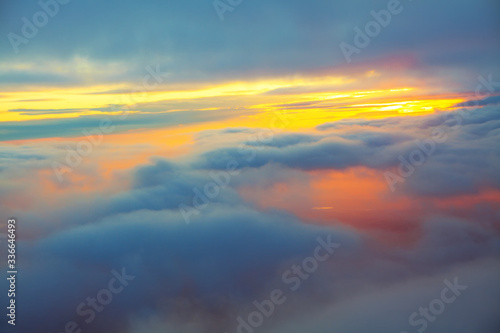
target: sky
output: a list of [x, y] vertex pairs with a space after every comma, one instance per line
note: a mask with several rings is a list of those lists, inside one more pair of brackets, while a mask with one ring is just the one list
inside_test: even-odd
[[470, 332], [497, 333], [500, 328], [500, 31], [500, 4], [494, 0], [356, 0], [273, 0], [269, 1], [221, 0], [107, 0], [1, 0], [0, 5], [0, 266], [7, 276], [9, 220], [16, 220], [16, 296], [7, 296], [11, 281], [0, 280], [1, 308], [16, 300], [15, 320], [2, 312], [0, 332], [67, 333], [258, 333]]

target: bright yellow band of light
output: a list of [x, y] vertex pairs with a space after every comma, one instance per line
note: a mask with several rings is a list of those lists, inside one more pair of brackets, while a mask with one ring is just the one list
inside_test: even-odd
[[[288, 127], [303, 127], [358, 114], [367, 117], [381, 117], [395, 114], [428, 113], [438, 109], [446, 109], [465, 100], [462, 96], [428, 96], [417, 88], [409, 87], [393, 87], [389, 89], [348, 91], [340, 91], [343, 84], [349, 83], [348, 79], [340, 77], [321, 78], [315, 79], [294, 78], [241, 82], [233, 82], [193, 89], [159, 90], [142, 91], [136, 87], [124, 84], [116, 85], [102, 85], [86, 87], [73, 87], [41, 90], [19, 91], [3, 93], [0, 97], [0, 121], [24, 121], [29, 120], [78, 117], [84, 115], [97, 115], [114, 114], [106, 109], [110, 105], [125, 105], [134, 110], [141, 110], [141, 104], [158, 103], [161, 112], [189, 110], [212, 110], [233, 108], [237, 109], [242, 108], [254, 110], [257, 117], [261, 118], [278, 111], [292, 113], [298, 117]], [[47, 114], [34, 112], [12, 111], [17, 109], [34, 110], [59, 110], [59, 112]], [[272, 93], [280, 89], [292, 89], [297, 87], [297, 92], [288, 94]], [[311, 103], [312, 107], [290, 107], [286, 105], [296, 103]], [[178, 107], [162, 107], [162, 103], [166, 105], [181, 105]], [[114, 93], [113, 91], [130, 91], [130, 93]]]

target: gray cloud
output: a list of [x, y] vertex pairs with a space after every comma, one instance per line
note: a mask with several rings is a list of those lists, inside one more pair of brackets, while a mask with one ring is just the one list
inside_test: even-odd
[[[39, 59], [55, 59], [68, 62], [77, 55], [103, 64], [123, 61], [127, 70], [122, 73], [113, 73], [100, 81], [129, 81], [141, 76], [144, 68], [152, 63], [159, 64], [171, 73], [171, 79], [176, 82], [225, 80], [243, 77], [274, 76], [342, 66], [346, 63], [338, 44], [343, 41], [353, 43], [355, 26], [362, 27], [372, 19], [369, 11], [385, 9], [388, 1], [364, 1], [355, 5], [347, 1], [283, 1], [245, 3], [226, 15], [227, 20], [220, 22], [211, 1], [196, 1], [188, 4], [181, 1], [137, 1], [127, 0], [119, 3], [94, 1], [74, 2], [60, 7], [60, 11], [28, 44], [20, 46], [21, 50], [18, 55], [13, 54], [8, 38], [4, 38], [1, 58], [5, 61], [32, 59], [34, 54]], [[431, 75], [436, 67], [456, 69], [465, 67], [476, 72], [498, 72], [497, 59], [499, 54], [498, 39], [497, 4], [491, 0], [483, 0], [479, 3], [468, 1], [458, 4], [448, 0], [431, 2], [403, 3], [404, 11], [393, 18], [391, 24], [380, 33], [356, 60], [362, 63], [396, 55], [407, 55], [414, 58], [415, 75]], [[9, 32], [21, 33], [22, 16], [30, 17], [40, 9], [36, 3], [8, 1], [2, 16], [1, 32], [4, 36]], [[48, 83], [47, 79], [30, 78], [20, 72], [16, 77], [4, 76], [4, 83]], [[66, 80], [83, 80], [77, 75], [69, 72]], [[50, 80], [56, 84], [60, 79]]]

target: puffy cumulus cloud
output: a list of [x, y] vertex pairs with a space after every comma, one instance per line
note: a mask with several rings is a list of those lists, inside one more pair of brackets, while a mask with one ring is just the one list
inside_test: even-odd
[[[19, 277], [18, 310], [27, 320], [18, 320], [21, 331], [39, 332], [60, 331], [71, 320], [94, 332], [184, 331], [189, 332], [237, 332], [239, 316], [244, 317], [256, 309], [253, 302], [268, 299], [275, 288], [283, 290], [286, 300], [265, 322], [262, 328], [272, 332], [304, 331], [321, 332], [331, 328], [340, 332], [365, 332], [370, 329], [399, 332], [414, 329], [408, 321], [411, 314], [440, 296], [444, 280], [457, 278], [469, 288], [435, 320], [428, 323], [428, 332], [449, 331], [461, 319], [459, 329], [494, 333], [498, 324], [498, 285], [500, 245], [498, 218], [477, 213], [461, 218], [436, 213], [435, 207], [417, 217], [401, 215], [397, 231], [362, 231], [331, 220], [328, 226], [318, 226], [313, 219], [299, 218], [283, 210], [258, 208], [239, 193], [242, 187], [300, 179], [307, 184], [309, 171], [347, 168], [362, 166], [383, 172], [398, 167], [398, 155], [408, 156], [416, 146], [414, 139], [427, 140], [437, 128], [446, 134], [426, 162], [401, 184], [401, 194], [410, 195], [420, 204], [429, 196], [454, 196], [485, 188], [498, 189], [498, 151], [495, 144], [498, 140], [500, 120], [494, 107], [490, 106], [474, 111], [443, 113], [427, 116], [389, 119], [386, 123], [378, 120], [339, 121], [312, 133], [282, 133], [262, 142], [247, 141], [246, 134], [256, 134], [258, 129], [235, 128], [203, 133], [197, 140], [220, 136], [225, 139], [224, 147], [174, 162], [163, 158], [154, 158], [149, 164], [137, 166], [129, 171], [130, 182], [120, 187], [88, 191], [80, 195], [55, 193], [53, 198], [61, 205], [44, 207], [40, 198], [15, 209], [5, 206], [19, 221], [19, 255], [24, 265]], [[22, 153], [4, 144], [0, 159], [3, 197], [41, 190], [25, 182], [20, 186], [15, 184], [19, 177], [49, 168], [51, 159], [59, 153], [56, 146], [45, 143], [26, 146]], [[114, 270], [122, 270], [135, 277], [90, 324], [84, 323], [87, 316], [76, 312], [80, 304], [107, 287]], [[312, 273], [301, 281], [298, 290], [282, 275], [314, 254], [319, 237], [340, 244], [339, 248]], [[194, 198], [218, 178], [231, 160], [240, 164], [215, 196], [186, 223], [179, 205], [195, 207]], [[396, 233], [411, 224], [414, 231], [408, 244], [384, 243], [381, 233]], [[0, 287], [7, 288], [5, 279]]]
[[321, 137], [311, 135], [301, 134], [286, 134], [271, 138], [273, 140], [267, 140], [263, 141], [258, 138], [253, 141], [248, 141], [246, 144], [250, 146], [265, 146], [269, 147], [282, 148], [302, 144], [312, 143], [320, 141]]
[[[410, 314], [440, 295], [444, 278], [452, 281], [456, 277], [470, 289], [455, 301], [460, 307], [453, 306], [435, 323], [428, 324], [437, 333], [462, 318], [469, 329], [485, 327], [489, 333], [498, 321], [495, 309], [498, 305], [498, 278], [500, 263], [494, 257], [500, 254], [500, 236], [494, 228], [469, 221], [458, 221], [441, 217], [426, 221], [421, 240], [413, 245], [401, 247], [388, 247], [353, 229], [309, 225], [288, 214], [278, 211], [260, 212], [246, 206], [220, 203], [209, 207], [196, 222], [187, 225], [178, 211], [170, 209], [152, 210], [136, 207], [124, 213], [111, 212], [92, 221], [28, 242], [19, 241], [23, 263], [23, 273], [19, 275], [18, 310], [28, 320], [18, 321], [18, 328], [24, 331], [43, 332], [61, 330], [70, 319], [95, 332], [144, 332], [150, 330], [193, 332], [237, 332], [238, 316], [244, 317], [256, 309], [252, 302], [268, 299], [272, 290], [280, 288], [287, 299], [266, 322], [264, 328], [272, 332], [285, 332], [300, 328], [321, 333], [332, 325], [340, 332], [365, 332], [368, 327], [392, 329], [406, 329]], [[134, 277], [123, 291], [113, 296], [113, 301], [88, 324], [83, 321], [91, 317], [76, 312], [80, 304], [107, 287], [114, 268], [120, 273], [123, 266], [126, 274]], [[314, 254], [318, 237], [340, 245], [328, 259], [302, 281], [298, 290], [292, 289], [293, 284], [283, 278], [283, 273]], [[148, 173], [157, 173], [159, 177], [146, 179], [142, 173], [137, 179], [147, 185], [164, 182], [161, 175], [173, 168], [160, 162], [158, 166], [146, 167]], [[479, 302], [486, 310], [475, 306]], [[290, 326], [299, 317], [301, 321]]]
[[[423, 165], [416, 166], [414, 172], [397, 184], [396, 197], [400, 195], [423, 199], [430, 197], [439, 198], [478, 193], [488, 189], [497, 190], [500, 186], [498, 140], [500, 121], [496, 107], [488, 106], [475, 111], [444, 113], [427, 116], [388, 119], [386, 123], [380, 120], [363, 120], [341, 121], [327, 125], [330, 129], [311, 134], [299, 133], [286, 133], [273, 135], [265, 140], [249, 141], [247, 133], [260, 133], [258, 129], [231, 129], [209, 132], [200, 135], [198, 142], [211, 141], [218, 136], [224, 148], [209, 147], [207, 152], [196, 153], [185, 161], [174, 163], [157, 158], [152, 165], [139, 167], [132, 173], [130, 190], [97, 191], [90, 197], [70, 192], [58, 199], [58, 209], [47, 209], [49, 202], [43, 199], [42, 190], [48, 184], [40, 182], [47, 176], [57, 188], [71, 187], [73, 183], [65, 184], [58, 183], [52, 169], [51, 161], [64, 160], [65, 142], [54, 145], [46, 143], [22, 145], [24, 153], [20, 156], [17, 149], [4, 144], [0, 156], [2, 211], [13, 211], [24, 219], [36, 234], [46, 234], [65, 226], [81, 225], [111, 215], [144, 209], [148, 210], [177, 209], [180, 204], [192, 206], [196, 193], [203, 192], [206, 186], [220, 178], [225, 182], [227, 176], [221, 176], [229, 164], [234, 163], [236, 175], [230, 175], [228, 186], [222, 186], [209, 205], [227, 204], [232, 205], [246, 204], [239, 194], [240, 188], [259, 184], [265, 187], [295, 179], [307, 184], [310, 180], [307, 172], [318, 170], [347, 170], [353, 167], [367, 167], [377, 171], [383, 180], [386, 170], [398, 175], [402, 158], [408, 161], [413, 151], [422, 149], [413, 139], [425, 142], [432, 140], [433, 131], [442, 129], [445, 139], [434, 143], [435, 148]], [[113, 147], [105, 147], [89, 158], [89, 164], [79, 166], [75, 172], [94, 177], [99, 182], [96, 165]], [[25, 201], [16, 200], [24, 194]]]
[[401, 177], [398, 185], [402, 191], [410, 195], [429, 196], [449, 196], [476, 193], [488, 188], [500, 189], [500, 179], [497, 169], [500, 164], [500, 151], [497, 143], [500, 139], [500, 116], [496, 107], [490, 106], [475, 110], [460, 110], [416, 117], [398, 117], [379, 120], [343, 120], [317, 126], [322, 135], [285, 134], [273, 135], [256, 143], [245, 142], [236, 147], [228, 147], [217, 149], [204, 153], [192, 165], [197, 168], [208, 169], [224, 169], [229, 161], [236, 161], [239, 168], [256, 168], [275, 163], [287, 168], [302, 170], [336, 169], [341, 170], [359, 166], [364, 166], [384, 172], [388, 170]]
[[[239, 168], [250, 167], [258, 168], [272, 162], [277, 162], [284, 165], [288, 156], [281, 149], [268, 149], [258, 154], [255, 149], [250, 148], [245, 150], [236, 148], [223, 148], [218, 150], [206, 153], [202, 157], [202, 161], [194, 163], [196, 164], [194, 165], [204, 169], [224, 169], [229, 161], [236, 160]], [[349, 153], [347, 145], [336, 144], [338, 154], [340, 152], [345, 152], [344, 161], [340, 155], [338, 160], [334, 160], [335, 156], [333, 154], [329, 156], [324, 156], [325, 164], [331, 158], [330, 163], [332, 167], [335, 162], [336, 161], [345, 165], [353, 164], [357, 162], [348, 160], [346, 158]], [[318, 156], [318, 149], [316, 152], [312, 152], [308, 149], [303, 147], [293, 147], [294, 150], [302, 148], [299, 152], [309, 153], [313, 156]], [[298, 161], [299, 160], [304, 163], [311, 163], [309, 160], [300, 160], [304, 155], [299, 155]], [[356, 155], [352, 153], [352, 158], [357, 159]], [[289, 164], [294, 161], [288, 160]], [[331, 146], [336, 146], [333, 142]], [[323, 144], [325, 146], [329, 145]]]
[[370, 132], [357, 132], [355, 133], [350, 133], [342, 136], [348, 139], [361, 141], [362, 143], [371, 148], [383, 147], [386, 146], [395, 145], [399, 143], [404, 142], [411, 140], [411, 136], [403, 134], [398, 133], [392, 134], [393, 133]]
[[273, 135], [270, 139], [260, 140], [256, 142], [247, 142], [244, 146], [223, 148], [205, 153], [198, 160], [193, 163], [194, 167], [206, 169], [224, 169], [229, 161], [236, 161], [239, 168], [252, 167], [257, 168], [272, 163], [278, 163], [286, 167], [304, 170], [327, 169], [343, 169], [356, 166], [365, 165], [373, 167], [387, 166], [391, 164], [391, 159], [393, 151], [403, 150], [403, 145], [397, 144], [408, 140], [402, 136], [372, 132], [370, 133], [358, 133], [346, 135], [317, 136], [294, 134]]
[[[408, 317], [442, 296], [443, 280], [458, 280], [468, 288], [437, 317], [426, 322], [428, 332], [497, 332], [499, 325], [500, 240], [497, 204], [485, 219], [483, 206], [475, 205], [480, 211], [460, 218], [430, 209], [415, 217], [402, 215], [397, 230], [362, 231], [331, 219], [326, 227], [279, 209], [264, 209], [244, 199], [243, 186], [284, 183], [292, 179], [308, 183], [310, 175], [319, 170], [347, 170], [358, 166], [383, 172], [398, 172], [402, 157], [408, 160], [415, 149], [425, 151], [414, 139], [427, 143], [427, 160], [399, 184], [397, 195], [408, 196], [425, 209], [429, 199], [499, 190], [499, 117], [496, 96], [478, 102], [481, 110], [375, 120], [348, 120], [320, 125], [315, 132], [274, 134], [269, 140], [251, 141], [245, 135], [258, 133], [259, 129], [233, 128], [199, 134], [197, 144], [205, 145], [216, 136], [221, 142], [178, 162], [156, 157], [150, 164], [134, 167], [122, 185], [119, 176], [101, 187], [87, 189], [78, 194], [54, 181], [50, 162], [59, 157], [66, 142], [31, 144], [2, 144], [0, 155], [0, 209], [18, 218], [18, 319], [16, 328], [21, 332], [62, 332], [69, 321], [75, 321], [84, 331], [129, 333], [150, 332], [238, 332], [238, 317], [246, 318], [256, 308], [253, 302], [268, 299], [273, 290], [281, 288], [286, 299], [265, 322], [261, 329], [271, 332], [323, 332], [414, 331]], [[354, 28], [372, 20], [370, 10], [385, 9], [388, 1], [245, 1], [221, 23], [211, 1], [89, 1], [59, 5], [59, 13], [14, 55], [8, 38], [2, 39], [0, 85], [16, 91], [21, 86], [67, 86], [134, 82], [144, 75], [145, 66], [157, 64], [173, 83], [185, 89], [194, 83], [228, 81], [257, 78], [325, 75], [346, 76], [375, 69], [382, 74], [407, 71], [412, 81], [446, 72], [456, 83], [451, 90], [461, 90], [462, 79], [469, 71], [498, 73], [498, 22], [494, 0], [455, 2], [444, 0], [403, 3], [404, 9], [357, 57], [354, 64], [346, 65], [338, 43], [354, 41]], [[184, 100], [136, 104], [146, 114], [135, 114], [114, 123], [119, 130], [230, 118], [230, 110], [165, 112], [176, 109], [201, 110]], [[97, 128], [99, 119], [91, 115], [76, 118], [1, 123], [0, 140], [46, 138], [49, 127], [51, 136], [66, 137], [87, 128]], [[21, 33], [22, 17], [31, 18], [40, 8], [37, 2], [1, 1], [0, 33]], [[99, 297], [117, 275], [131, 275], [124, 288], [89, 321], [89, 297]], [[318, 248], [318, 237], [340, 246], [309, 275], [297, 270]], [[195, 207], [196, 196], [222, 177], [230, 178], [206, 204], [201, 204], [188, 225], [181, 210], [182, 205]], [[385, 242], [379, 234], [400, 231], [412, 227], [412, 238], [407, 244]], [[281, 105], [286, 108], [343, 107], [313, 101]], [[80, 109], [22, 109], [26, 114], [72, 112]], [[307, 92], [308, 87], [292, 87], [273, 90], [267, 95]], [[236, 166], [234, 175], [221, 174], [231, 162]], [[124, 89], [112, 87], [102, 93], [124, 94]], [[436, 130], [443, 134], [428, 148]], [[99, 156], [113, 152], [113, 147], [104, 147]], [[111, 104], [95, 111], [111, 112]], [[2, 319], [0, 331], [11, 329]], [[9, 289], [5, 279], [0, 282], [1, 290]], [[96, 171], [82, 167], [86, 176]]]
[[417, 168], [414, 174], [407, 179], [406, 190], [421, 195], [448, 195], [477, 193], [486, 188], [498, 189], [500, 185], [500, 176], [496, 169], [500, 163], [500, 151], [497, 143], [500, 138], [500, 117], [497, 106], [470, 112], [461, 111], [443, 114], [441, 124], [427, 127], [425, 131], [444, 131], [443, 143], [436, 143], [436, 151], [430, 155], [424, 165]]
[[[18, 285], [24, 285], [24, 292], [20, 287], [17, 297], [19, 306], [18, 311], [31, 319], [18, 323], [19, 329], [40, 332], [62, 329], [68, 320], [79, 320], [83, 325], [83, 318], [74, 314], [78, 305], [107, 286], [113, 268], [119, 271], [124, 267], [127, 274], [135, 276], [123, 293], [115, 296], [116, 300], [90, 324], [93, 332], [118, 331], [124, 330], [134, 317], [147, 318], [149, 312], [165, 318], [176, 317], [184, 323], [199, 317], [213, 323], [222, 318], [231, 316], [233, 312], [252, 302], [256, 296], [265, 295], [279, 271], [287, 264], [311, 255], [318, 244], [317, 237], [329, 239], [342, 245], [341, 255], [355, 252], [361, 241], [359, 236], [348, 230], [315, 227], [302, 224], [290, 215], [279, 213], [264, 214], [241, 207], [216, 207], [205, 214], [198, 224], [187, 225], [179, 214], [168, 210], [159, 211], [141, 210], [115, 215], [41, 239], [33, 244], [20, 244], [26, 264]], [[51, 306], [42, 306], [48, 299]], [[29, 302], [35, 298], [39, 303]], [[115, 315], [124, 319], [117, 321]]]
[[[429, 331], [442, 332], [453, 326], [457, 318], [463, 318], [463, 325], [471, 330], [491, 332], [498, 323], [498, 261], [494, 258], [500, 254], [500, 237], [497, 223], [473, 219], [460, 219], [444, 216], [425, 216], [416, 229], [414, 241], [405, 245], [385, 244], [373, 233], [343, 226], [334, 221], [327, 227], [276, 209], [260, 210], [239, 195], [239, 187], [265, 180], [273, 182], [306, 174], [302, 171], [323, 168], [348, 168], [359, 164], [383, 170], [397, 159], [397, 154], [411, 151], [413, 139], [438, 126], [447, 126], [449, 138], [435, 157], [445, 156], [467, 140], [479, 150], [490, 140], [495, 140], [498, 131], [486, 124], [497, 121], [493, 114], [481, 109], [459, 125], [451, 123], [449, 115], [442, 122], [433, 116], [409, 119], [414, 125], [414, 130], [404, 130], [407, 120], [401, 120], [393, 130], [382, 133], [379, 124], [361, 124], [362, 129], [322, 131], [316, 134], [282, 134], [261, 145], [248, 142], [243, 147], [255, 150], [255, 161], [245, 165], [247, 154], [238, 153], [238, 148], [218, 149], [202, 155], [192, 164], [157, 158], [147, 165], [138, 166], [131, 170], [129, 186], [112, 191], [95, 191], [61, 199], [65, 207], [52, 211], [33, 206], [14, 212], [19, 221], [19, 256], [23, 261], [23, 270], [19, 277], [18, 312], [30, 320], [18, 320], [21, 331], [44, 332], [63, 330], [66, 323], [72, 320], [93, 332], [140, 332], [144, 331], [209, 332], [237, 332], [239, 315], [244, 317], [256, 309], [253, 302], [268, 299], [271, 291], [280, 287], [287, 299], [261, 327], [272, 332], [305, 331], [322, 332], [331, 327], [341, 332], [364, 332], [371, 328], [400, 331], [407, 328], [410, 314], [440, 295], [444, 279], [452, 280], [456, 277], [470, 288], [434, 322], [429, 323]], [[202, 191], [207, 183], [214, 182], [213, 171], [231, 159], [241, 162], [242, 166], [188, 225], [179, 209], [179, 204], [192, 205], [196, 189]], [[91, 323], [84, 323], [88, 316], [76, 312], [80, 304], [107, 287], [115, 269], [120, 273], [122, 268], [134, 278]], [[313, 255], [318, 243], [318, 236], [341, 245], [327, 260], [318, 264], [318, 269], [300, 281], [300, 288], [293, 290], [291, 281], [283, 279], [283, 274]], [[21, 156], [7, 150], [2, 157], [30, 163], [44, 163], [34, 148]], [[231, 129], [222, 134], [228, 137], [241, 134], [246, 129]], [[450, 169], [456, 164], [438, 159]], [[400, 223], [404, 226], [408, 221], [403, 217]], [[7, 287], [4, 279], [0, 287]], [[484, 304], [484, 310], [475, 305]]]

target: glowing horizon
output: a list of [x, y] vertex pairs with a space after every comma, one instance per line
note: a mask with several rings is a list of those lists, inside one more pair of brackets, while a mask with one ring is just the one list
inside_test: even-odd
[[391, 0], [284, 0], [262, 1], [222, 0], [83, 0], [1, 0], [0, 5], [0, 181], [0, 269], [9, 277], [0, 281], [1, 333], [326, 333], [419, 332], [434, 333], [498, 333], [500, 316], [500, 25], [498, 0], [431, 1]]

